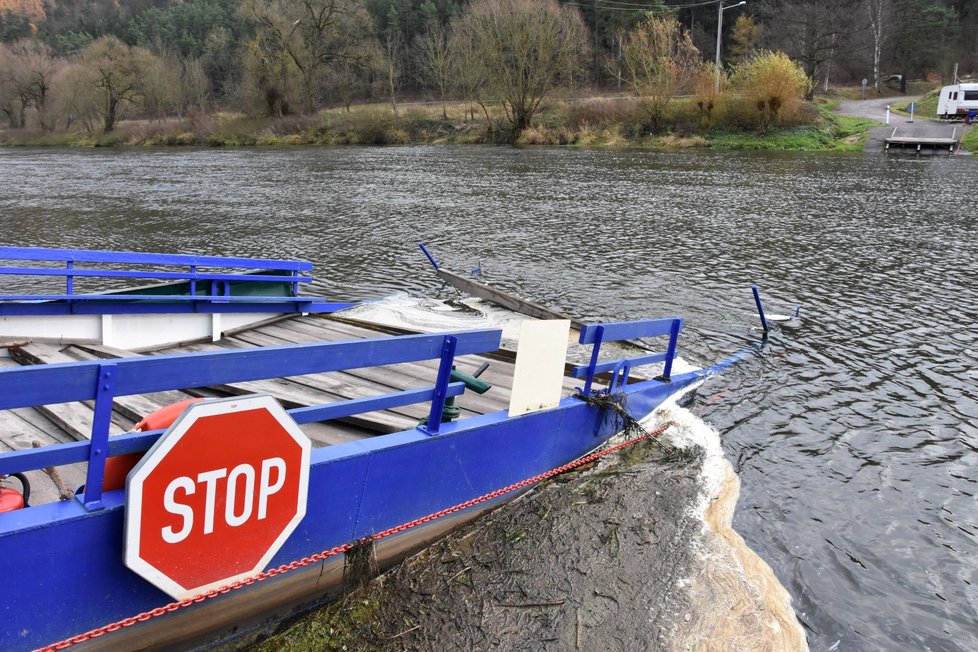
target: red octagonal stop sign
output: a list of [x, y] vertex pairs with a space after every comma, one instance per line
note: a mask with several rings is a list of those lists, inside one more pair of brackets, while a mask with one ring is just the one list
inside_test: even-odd
[[305, 515], [309, 475], [310, 441], [275, 399], [266, 394], [192, 404], [158, 441], [127, 477], [125, 562], [128, 567], [175, 598], [182, 599], [262, 571]]

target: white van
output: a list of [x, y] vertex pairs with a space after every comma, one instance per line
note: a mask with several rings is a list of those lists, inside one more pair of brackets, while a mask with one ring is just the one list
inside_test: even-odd
[[978, 83], [961, 83], [942, 87], [940, 93], [937, 111], [938, 118], [946, 119], [967, 115], [970, 110], [978, 110]]

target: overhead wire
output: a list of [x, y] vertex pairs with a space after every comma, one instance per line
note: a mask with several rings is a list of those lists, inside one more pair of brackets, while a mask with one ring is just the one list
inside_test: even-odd
[[725, 0], [705, 0], [701, 2], [690, 3], [679, 5], [662, 5], [652, 6], [645, 4], [629, 2], [622, 0], [595, 0], [592, 2], [565, 2], [562, 4], [573, 6], [606, 10], [611, 11], [633, 11], [644, 10], [653, 12], [695, 8], [705, 6], [717, 4]]

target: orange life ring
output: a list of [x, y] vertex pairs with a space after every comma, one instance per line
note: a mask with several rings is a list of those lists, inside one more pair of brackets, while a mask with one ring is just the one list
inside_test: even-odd
[[[103, 491], [109, 491], [123, 488], [129, 473], [145, 453], [139, 452], [129, 454], [109, 457], [106, 462], [103, 480]], [[148, 431], [168, 428], [190, 404], [204, 400], [203, 398], [189, 398], [163, 407], [146, 416], [134, 426], [133, 431]]]
[[176, 402], [161, 408], [146, 416], [134, 426], [134, 431], [147, 431], [168, 428], [180, 415], [184, 410], [192, 404], [204, 400], [203, 398], [191, 398]]

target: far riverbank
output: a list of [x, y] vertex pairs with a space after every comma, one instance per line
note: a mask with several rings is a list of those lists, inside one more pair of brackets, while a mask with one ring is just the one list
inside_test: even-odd
[[791, 119], [772, 124], [752, 123], [752, 117], [712, 114], [679, 97], [670, 104], [669, 120], [656, 129], [651, 128], [637, 103], [626, 97], [552, 100], [540, 112], [533, 125], [514, 139], [504, 116], [478, 106], [448, 105], [417, 104], [399, 107], [396, 114], [390, 105], [367, 105], [323, 111], [315, 115], [278, 118], [255, 118], [237, 114], [188, 115], [181, 119], [122, 121], [117, 129], [107, 134], [84, 128], [52, 133], [29, 129], [0, 131], [1, 146], [102, 147], [251, 147], [446, 144], [499, 144], [563, 146], [593, 149], [651, 148], [656, 149], [712, 148], [725, 150], [860, 151], [873, 121], [836, 114], [837, 101], [821, 99], [796, 112]]

